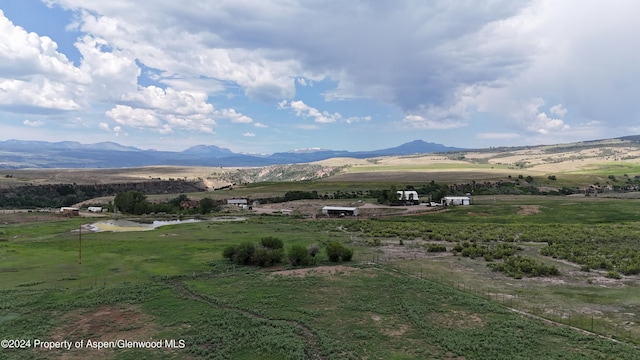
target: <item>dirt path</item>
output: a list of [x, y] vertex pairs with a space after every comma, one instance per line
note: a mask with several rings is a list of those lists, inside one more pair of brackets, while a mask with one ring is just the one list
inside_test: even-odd
[[302, 336], [303, 340], [307, 345], [307, 359], [324, 360], [324, 357], [320, 354], [319, 337], [306, 325], [297, 321], [291, 320], [273, 319], [246, 309], [229, 305], [221, 304], [215, 301], [215, 299], [197, 293], [188, 288], [182, 281], [176, 280], [171, 280], [166, 283], [171, 286], [182, 296], [186, 298], [204, 303], [212, 307], [238, 312], [246, 316], [251, 318], [272, 321], [283, 321], [300, 329], [303, 334]]

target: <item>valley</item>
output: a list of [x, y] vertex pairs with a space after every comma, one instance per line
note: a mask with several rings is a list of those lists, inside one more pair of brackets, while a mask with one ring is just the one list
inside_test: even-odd
[[[22, 186], [62, 186], [72, 196], [74, 187], [119, 184], [114, 192], [140, 191], [154, 207], [177, 198], [198, 201], [208, 198], [221, 205], [207, 214], [185, 209], [172, 213], [90, 213], [86, 206], [113, 204], [117, 193], [66, 204], [80, 207], [80, 216], [62, 216], [54, 209], [44, 214], [29, 208], [5, 208], [0, 217], [0, 337], [54, 341], [90, 339], [99, 342], [168, 340], [167, 344], [185, 344], [157, 349], [113, 348], [98, 350], [86, 347], [67, 350], [3, 349], [0, 356], [7, 359], [38, 358], [99, 358], [326, 359], [509, 359], [514, 358], [635, 359], [640, 345], [640, 259], [639, 154], [635, 143], [611, 140], [594, 143], [365, 158], [335, 158], [309, 163], [257, 167], [157, 166], [107, 169], [2, 169], [0, 188], [18, 195]], [[281, 256], [272, 265], [240, 265], [228, 250], [249, 246], [257, 260], [270, 250], [259, 244], [266, 238], [282, 241]], [[177, 222], [147, 231], [88, 231], [90, 224], [117, 220], [147, 223], [157, 220]], [[422, 204], [411, 206], [385, 203], [391, 190], [416, 189]], [[471, 195], [471, 206], [426, 206], [440, 195], [461, 195]], [[324, 206], [357, 207], [359, 216], [327, 216], [321, 212]], [[352, 251], [353, 257], [345, 261], [331, 261], [329, 249], [335, 242]], [[313, 261], [302, 265], [291, 261], [294, 249], [315, 250]], [[248, 199], [252, 208], [226, 204], [227, 199]], [[195, 187], [169, 188], [176, 183]], [[239, 221], [214, 221], [219, 218], [233, 218]]]

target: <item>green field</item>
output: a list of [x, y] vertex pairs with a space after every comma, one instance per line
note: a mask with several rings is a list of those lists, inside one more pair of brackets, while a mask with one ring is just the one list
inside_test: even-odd
[[[24, 214], [26, 223], [5, 220], [0, 228], [0, 339], [36, 339], [50, 341], [114, 341], [184, 340], [184, 347], [153, 349], [33, 349], [0, 349], [1, 359], [88, 358], [247, 359], [637, 359], [640, 340], [640, 283], [637, 274], [622, 275], [620, 279], [606, 277], [608, 271], [620, 273], [640, 261], [640, 209], [638, 201], [590, 197], [488, 196], [475, 198], [472, 206], [410, 216], [375, 219], [311, 219], [286, 216], [249, 216], [242, 222], [203, 222], [168, 226], [149, 231], [110, 233], [78, 233], [79, 226], [90, 219], [37, 220], [34, 214]], [[320, 251], [315, 267], [297, 268], [285, 265], [264, 269], [234, 265], [222, 257], [223, 248], [246, 241], [257, 242], [266, 235], [282, 239], [287, 249], [294, 245], [326, 244], [335, 240], [354, 250], [354, 260], [336, 266]], [[559, 267], [560, 276], [515, 279], [489, 269], [486, 259], [452, 255], [450, 249], [463, 241], [489, 247], [504, 243], [517, 244], [520, 254]], [[369, 187], [350, 188], [344, 183], [297, 183], [305, 189], [355, 191]], [[262, 184], [246, 191], [280, 193], [286, 186]], [[428, 253], [429, 245], [445, 245], [446, 253]], [[540, 254], [546, 247], [557, 252], [556, 258]]]

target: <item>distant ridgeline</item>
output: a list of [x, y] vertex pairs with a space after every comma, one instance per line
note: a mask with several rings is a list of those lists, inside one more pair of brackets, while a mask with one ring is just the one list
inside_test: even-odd
[[0, 208], [53, 208], [67, 206], [98, 197], [112, 196], [119, 192], [132, 191], [139, 191], [148, 195], [159, 194], [173, 194], [205, 191], [206, 187], [199, 181], [173, 180], [156, 180], [152, 181], [102, 184], [84, 185], [68, 184], [30, 185], [22, 185], [0, 189]]

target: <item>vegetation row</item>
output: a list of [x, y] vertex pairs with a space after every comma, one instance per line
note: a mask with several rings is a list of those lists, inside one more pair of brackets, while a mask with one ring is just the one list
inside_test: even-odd
[[[281, 239], [269, 236], [261, 239], [259, 244], [255, 244], [251, 242], [243, 242], [237, 245], [231, 245], [226, 247], [223, 251], [223, 257], [239, 265], [252, 265], [266, 267], [276, 265], [281, 263], [285, 257], [290, 265], [293, 266], [302, 266], [315, 265], [316, 261], [316, 256], [319, 251], [319, 246], [315, 244], [305, 247], [301, 245], [292, 245], [288, 250], [285, 256], [284, 247], [284, 243]], [[350, 261], [353, 256], [353, 250], [348, 248], [336, 241], [328, 242], [325, 248], [327, 258], [332, 262]]]

